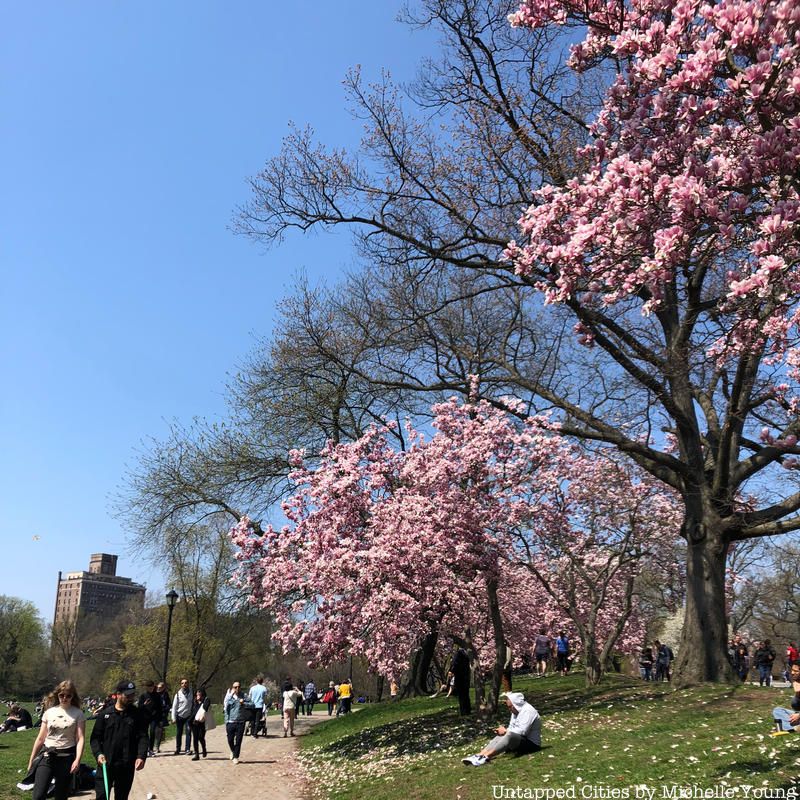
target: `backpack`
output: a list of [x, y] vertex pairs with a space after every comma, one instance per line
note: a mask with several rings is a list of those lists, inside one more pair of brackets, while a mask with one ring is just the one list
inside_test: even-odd
[[334, 690], [329, 688], [323, 695], [322, 702], [329, 703], [334, 702], [335, 697], [334, 694]]

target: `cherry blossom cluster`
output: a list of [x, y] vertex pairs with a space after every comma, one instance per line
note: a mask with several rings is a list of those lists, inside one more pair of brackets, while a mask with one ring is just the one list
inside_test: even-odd
[[608, 456], [587, 455], [568, 443], [546, 416], [520, 419], [483, 401], [461, 404], [454, 399], [433, 407], [433, 435], [408, 427], [409, 448], [402, 452], [391, 445], [385, 428], [375, 427], [355, 442], [327, 445], [313, 468], [305, 465], [301, 453], [294, 453], [296, 491], [282, 506], [288, 523], [279, 529], [268, 525], [260, 535], [246, 517], [231, 531], [241, 564], [239, 574], [253, 604], [270, 610], [277, 622], [276, 641], [306, 653], [314, 664], [326, 664], [350, 654], [361, 656], [379, 673], [399, 676], [408, 666], [410, 656], [427, 635], [472, 631], [482, 667], [491, 667], [496, 644], [490, 618], [487, 582], [497, 582], [504, 634], [517, 660], [529, 650], [540, 625], [552, 631], [561, 628], [599, 648], [613, 635], [620, 649], [640, 646], [644, 623], [628, 605], [630, 580], [651, 548], [674, 539], [677, 529], [674, 499], [654, 490], [652, 482]]
[[[591, 129], [593, 140], [584, 153], [588, 171], [563, 187], [544, 187], [520, 221], [525, 243], [511, 243], [506, 253], [521, 274], [535, 276], [550, 302], [577, 301], [600, 308], [625, 301], [637, 304], [646, 316], [679, 293], [697, 293], [730, 322], [707, 351], [719, 361], [761, 348], [794, 379], [800, 377], [799, 317], [800, 269], [800, 4], [793, 0], [524, 0], [510, 21], [517, 26], [584, 25], [587, 37], [572, 48], [571, 64], [580, 71], [612, 58], [620, 70]], [[581, 341], [592, 344], [592, 331], [580, 330]]]

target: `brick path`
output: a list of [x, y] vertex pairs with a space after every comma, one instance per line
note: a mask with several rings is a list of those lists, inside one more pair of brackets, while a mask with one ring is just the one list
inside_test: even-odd
[[[294, 755], [296, 738], [283, 738], [280, 716], [268, 717], [268, 738], [261, 736], [256, 740], [246, 736], [242, 745], [240, 763], [234, 766], [230, 760], [224, 725], [219, 725], [207, 735], [208, 758], [197, 761], [186, 755], [173, 755], [174, 739], [165, 742], [158, 757], [148, 759], [144, 768], [136, 774], [129, 800], [146, 800], [147, 792], [152, 792], [158, 800], [217, 800], [239, 798], [243, 800], [301, 800], [304, 796], [303, 784], [299, 777]], [[301, 736], [313, 725], [328, 719], [327, 713], [316, 713], [310, 717], [304, 716], [298, 719], [295, 726], [296, 736]]]

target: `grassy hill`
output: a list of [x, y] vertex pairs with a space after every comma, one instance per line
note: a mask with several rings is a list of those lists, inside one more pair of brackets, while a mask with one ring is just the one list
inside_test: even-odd
[[[453, 700], [424, 698], [366, 706], [357, 713], [317, 727], [301, 741], [301, 758], [310, 777], [310, 792], [316, 797], [332, 800], [419, 800], [437, 798], [472, 800], [503, 797], [622, 799], [663, 800], [667, 798], [783, 798], [795, 800], [800, 796], [800, 734], [770, 738], [772, 707], [789, 703], [789, 691], [772, 688], [706, 686], [675, 692], [666, 684], [645, 683], [616, 675], [608, 676], [601, 685], [587, 691], [580, 675], [514, 682], [514, 689], [522, 691], [543, 716], [542, 751], [528, 756], [503, 755], [485, 767], [465, 767], [460, 759], [480, 749], [492, 735], [489, 725], [459, 718]], [[506, 711], [497, 720], [507, 724]]]

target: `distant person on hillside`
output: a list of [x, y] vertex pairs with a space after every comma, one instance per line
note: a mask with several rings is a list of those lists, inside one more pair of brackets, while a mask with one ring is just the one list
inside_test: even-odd
[[447, 697], [451, 697], [454, 691], [455, 678], [452, 671], [448, 671], [445, 682], [441, 684], [439, 688], [430, 698], [435, 698], [443, 693]]
[[794, 694], [791, 701], [791, 709], [780, 707], [774, 708], [772, 714], [775, 723], [776, 729], [773, 735], [777, 735], [796, 732], [800, 727], [800, 664], [794, 664], [790, 670], [790, 677]]
[[57, 685], [46, 701], [39, 733], [33, 744], [28, 765], [29, 772], [41, 750], [45, 752], [36, 769], [32, 796], [33, 800], [45, 800], [52, 781], [55, 782], [54, 800], [66, 800], [69, 793], [70, 776], [79, 770], [85, 742], [85, 717], [81, 709], [81, 701], [73, 682], [66, 680]]
[[639, 664], [640, 674], [643, 680], [648, 681], [652, 681], [653, 654], [651, 648], [646, 645], [642, 647], [639, 656]]
[[536, 674], [540, 677], [545, 677], [547, 672], [548, 660], [550, 658], [552, 649], [552, 638], [548, 635], [545, 627], [541, 627], [538, 634], [535, 636], [534, 645], [534, 657], [536, 664]]
[[536, 752], [541, 749], [541, 719], [536, 709], [525, 701], [524, 695], [519, 692], [510, 692], [501, 694], [511, 712], [510, 720], [508, 726], [499, 726], [495, 731], [497, 735], [478, 753], [467, 757], [462, 760], [464, 764], [474, 766], [483, 766], [496, 756], [504, 752], [515, 752], [520, 755]]
[[787, 669], [790, 670], [795, 663], [800, 663], [800, 654], [795, 643], [790, 641], [786, 650], [786, 659]]
[[741, 643], [737, 645], [736, 644], [733, 655], [733, 667], [740, 680], [744, 682], [746, 681], [749, 669], [749, 656], [747, 648], [743, 643]]
[[471, 667], [469, 657], [465, 649], [459, 645], [457, 639], [453, 638], [454, 648], [450, 669], [453, 675], [453, 692], [459, 700], [459, 715], [466, 716], [471, 714], [470, 690], [471, 686]]
[[556, 655], [556, 669], [562, 676], [566, 676], [569, 669], [570, 643], [565, 631], [561, 630], [555, 641]]
[[776, 654], [771, 645], [771, 640], [765, 639], [759, 646], [754, 655], [755, 664], [759, 672], [759, 686], [770, 686], [772, 681], [772, 669]]
[[655, 639], [654, 648], [656, 672], [655, 681], [665, 681], [669, 682], [671, 678], [670, 666], [674, 658], [673, 652], [669, 646]]

